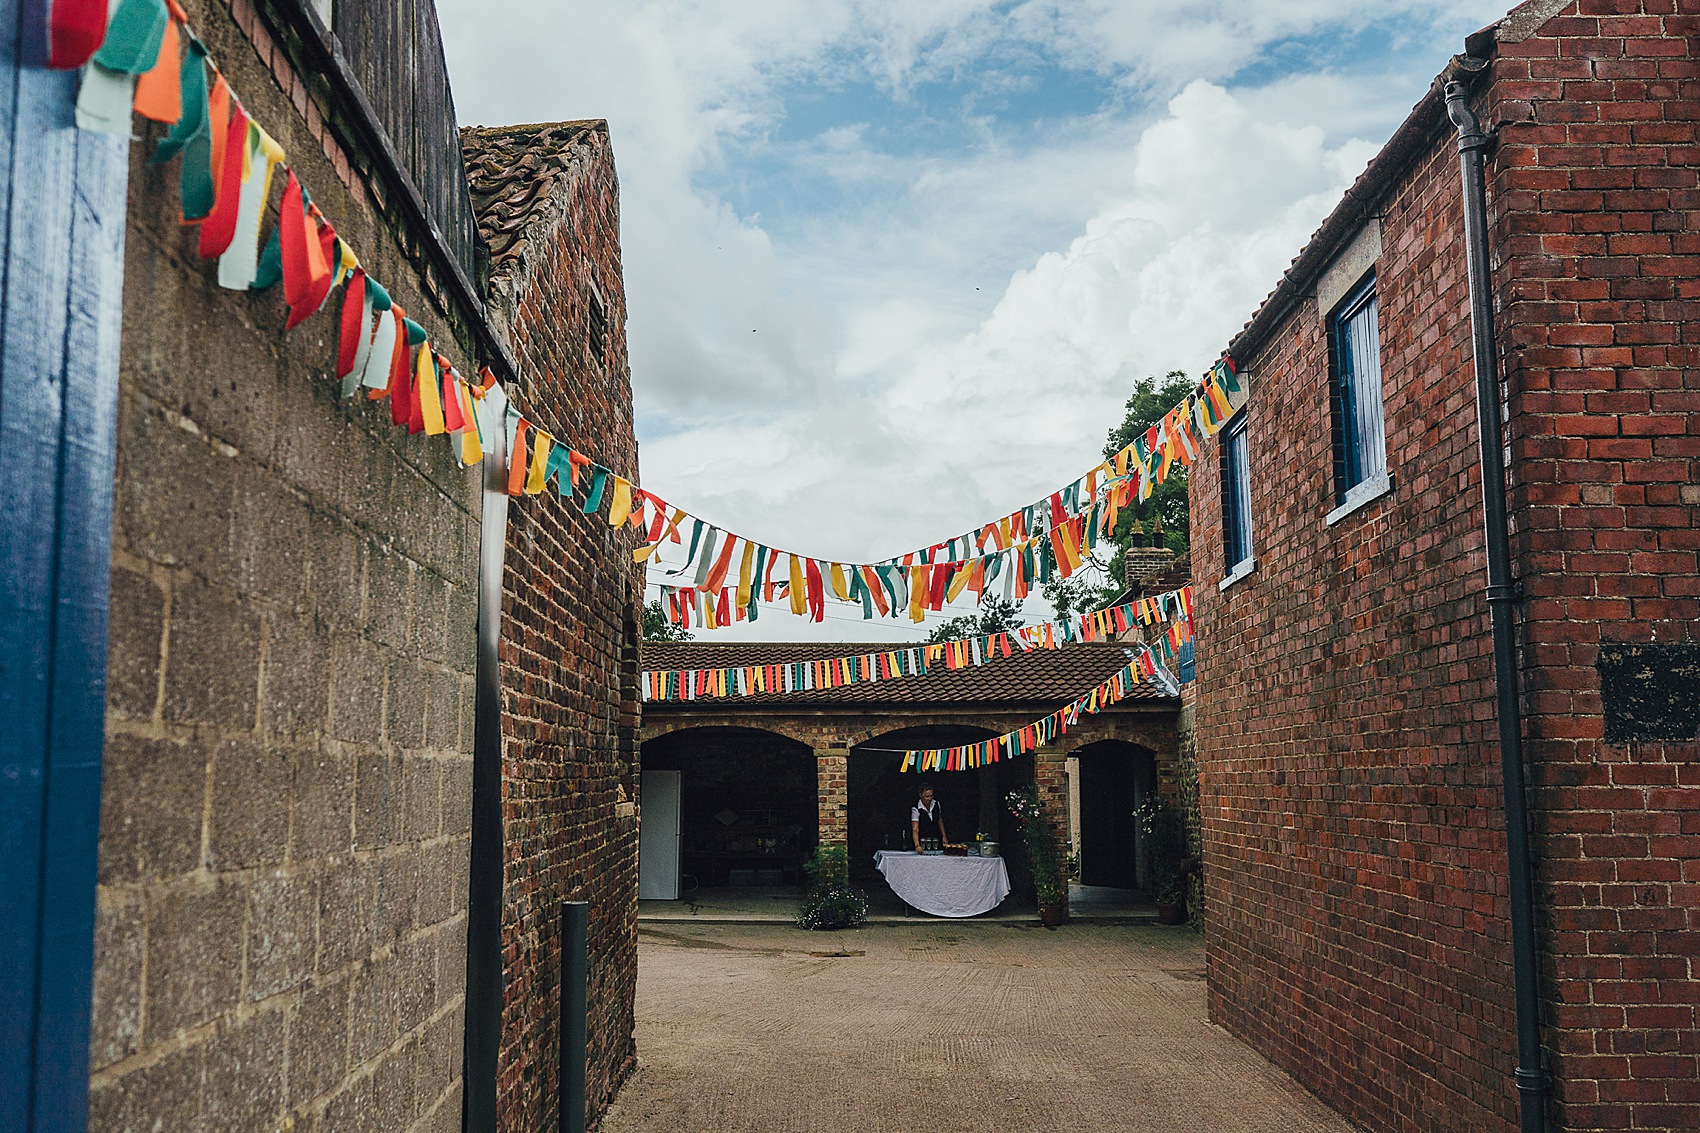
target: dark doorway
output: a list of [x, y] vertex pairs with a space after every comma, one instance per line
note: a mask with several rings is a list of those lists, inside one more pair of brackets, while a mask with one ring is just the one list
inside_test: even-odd
[[933, 748], [978, 742], [996, 735], [992, 730], [964, 725], [912, 727], [876, 737], [851, 750], [848, 765], [848, 840], [853, 880], [865, 886], [881, 881], [872, 858], [878, 849], [907, 848], [910, 834], [909, 815], [923, 781], [931, 785], [943, 811], [946, 830], [952, 842], [972, 843], [980, 832], [1008, 847], [1003, 835], [1013, 833], [1002, 799], [1008, 792], [1032, 783], [1032, 757], [1003, 761], [980, 769], [919, 774], [899, 771], [902, 750]]
[[818, 830], [817, 773], [812, 749], [797, 741], [756, 729], [716, 727], [690, 729], [649, 740], [642, 745], [643, 769], [680, 771], [680, 863], [686, 891], [693, 887], [798, 885], [802, 880], [802, 866], [815, 847]]
[[1142, 869], [1140, 838], [1135, 811], [1148, 792], [1155, 791], [1155, 764], [1153, 754], [1141, 747], [1118, 741], [1105, 741], [1085, 746], [1074, 753], [1078, 766], [1080, 883], [1087, 885], [1127, 889], [1144, 888], [1147, 880]]

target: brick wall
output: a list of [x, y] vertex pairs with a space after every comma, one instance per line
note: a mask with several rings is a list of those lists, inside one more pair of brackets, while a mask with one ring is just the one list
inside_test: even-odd
[[[642, 578], [630, 555], [637, 535], [548, 495], [514, 500], [509, 512], [502, 644], [505, 858], [504, 950], [506, 985], [499, 1077], [499, 1128], [519, 1133], [555, 1128], [559, 1055], [560, 903], [566, 900], [590, 901], [590, 1037], [587, 1111], [594, 1122], [633, 1065], [637, 878], [637, 645]], [[542, 189], [547, 204], [528, 214], [521, 253], [496, 259], [490, 286], [527, 380], [515, 400], [529, 420], [635, 482], [637, 478], [619, 243], [618, 187], [606, 128], [599, 127], [532, 142], [541, 161], [559, 171]], [[590, 345], [590, 304], [595, 293], [606, 306], [606, 355], [598, 361]], [[471, 131], [468, 154], [482, 152], [477, 137], [501, 132]]]
[[1499, 1130], [1512, 1120], [1513, 1021], [1490, 640], [1482, 588], [1483, 563], [1457, 160], [1443, 124], [1384, 201], [1378, 280], [1387, 449], [1394, 490], [1330, 527], [1324, 519], [1334, 507], [1327, 339], [1314, 299], [1303, 300], [1250, 363], [1249, 434], [1255, 571], [1224, 592], [1220, 476], [1215, 455], [1194, 464], [1190, 478], [1198, 633], [1196, 722], [1204, 848], [1204, 890], [1211, 1017], [1253, 1044], [1355, 1122], [1375, 1130]]
[[1515, 549], [1528, 598], [1522, 607], [1527, 747], [1532, 766], [1549, 1039], [1555, 1050], [1556, 1114], [1562, 1129], [1700, 1129], [1700, 1049], [1694, 957], [1700, 950], [1700, 744], [1692, 729], [1700, 691], [1689, 689], [1688, 743], [1654, 728], [1608, 743], [1599, 662], [1614, 645], [1644, 645], [1650, 686], [1700, 641], [1700, 287], [1700, 65], [1694, 57], [1700, 7], [1668, 0], [1589, 0], [1571, 5], [1531, 39], [1501, 47], [1487, 106], [1505, 124], [1492, 178], [1503, 309], [1500, 323], [1510, 385]]
[[[1199, 568], [1198, 711], [1212, 1017], [1252, 1042], [1354, 1120], [1371, 1129], [1515, 1128], [1505, 867], [1483, 558], [1457, 167], [1449, 129], [1439, 122], [1431, 141], [1391, 183], [1381, 205], [1383, 249], [1377, 269], [1391, 493], [1332, 526], [1327, 349], [1314, 301], [1302, 301], [1249, 360], [1255, 572], [1223, 593], [1220, 474], [1213, 459], [1192, 470], [1193, 551]], [[1697, 332], [1693, 20], [1667, 1], [1579, 3], [1501, 43], [1478, 109], [1501, 136], [1489, 168], [1497, 301], [1508, 391], [1514, 557], [1529, 598], [1519, 607], [1524, 702], [1533, 793], [1544, 1033], [1556, 1079], [1555, 1129], [1693, 1129], [1700, 1121], [1693, 986], [1696, 744], [1663, 740], [1607, 743], [1598, 662], [1607, 643], [1692, 645], [1696, 639]]]
[[[91, 1130], [450, 1130], [459, 1128], [478, 498], [475, 474], [457, 469], [446, 445], [392, 428], [385, 407], [341, 402], [328, 374], [335, 351], [335, 313], [320, 313], [286, 335], [280, 289], [252, 295], [221, 290], [177, 217], [177, 166], [147, 163], [158, 128], [145, 127], [131, 154], [92, 1053]], [[322, 210], [438, 343], [456, 343], [449, 316], [422, 293], [420, 272], [295, 71], [248, 7], [189, 2], [191, 19], [247, 106], [283, 146]]]

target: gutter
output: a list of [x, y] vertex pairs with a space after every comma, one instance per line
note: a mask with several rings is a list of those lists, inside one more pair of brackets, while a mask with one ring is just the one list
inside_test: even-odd
[[1522, 591], [1512, 572], [1505, 489], [1506, 468], [1487, 226], [1485, 159], [1496, 139], [1482, 130], [1469, 103], [1469, 76], [1486, 70], [1487, 59], [1465, 55], [1443, 77], [1446, 112], [1457, 128], [1471, 315], [1487, 574], [1486, 598], [1491, 613], [1498, 726], [1507, 845], [1518, 1061], [1513, 1075], [1519, 1096], [1522, 1133], [1545, 1133], [1545, 1101], [1551, 1085], [1542, 1067], [1537, 979], [1539, 960], [1535, 931], [1533, 871], [1530, 854], [1526, 775], [1521, 742], [1520, 700], [1513, 607]]
[[[1447, 104], [1442, 88], [1444, 83], [1466, 73], [1482, 61], [1469, 55], [1455, 56], [1323, 222], [1246, 325], [1230, 341], [1226, 353], [1243, 369], [1251, 364], [1266, 341], [1300, 302], [1311, 296], [1313, 282], [1369, 219], [1377, 215], [1382, 199], [1405, 169], [1431, 146], [1447, 122]], [[1504, 34], [1498, 24], [1473, 34], [1466, 40], [1466, 52], [1474, 52], [1480, 44], [1488, 49]]]

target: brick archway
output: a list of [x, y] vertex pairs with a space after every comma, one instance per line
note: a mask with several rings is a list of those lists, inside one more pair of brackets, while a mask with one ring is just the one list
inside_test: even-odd
[[706, 722], [663, 730], [645, 740], [642, 751], [644, 775], [676, 773], [678, 778], [679, 869], [702, 886], [799, 884], [804, 864], [820, 839], [816, 752], [808, 743], [779, 729]]

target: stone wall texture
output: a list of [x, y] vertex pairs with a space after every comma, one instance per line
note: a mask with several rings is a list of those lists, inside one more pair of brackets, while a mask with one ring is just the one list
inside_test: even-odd
[[[516, 1133], [556, 1129], [560, 1024], [561, 902], [590, 901], [588, 1114], [595, 1120], [634, 1065], [634, 1001], [636, 977], [638, 730], [637, 654], [643, 581], [631, 554], [638, 535], [547, 494], [513, 500], [509, 512], [502, 644], [505, 858], [504, 956], [507, 979], [499, 1072], [499, 1129]], [[570, 132], [571, 142], [548, 158], [559, 170], [531, 217], [522, 251], [496, 262], [491, 286], [527, 380], [514, 399], [527, 420], [635, 482], [637, 478], [619, 241], [618, 186], [606, 128]], [[592, 343], [592, 302], [602, 303], [607, 328], [599, 359]]]
[[[1378, 203], [1384, 248], [1376, 265], [1390, 491], [1334, 525], [1326, 314], [1304, 299], [1249, 358], [1254, 573], [1224, 592], [1220, 476], [1214, 457], [1194, 467], [1191, 484], [1199, 634], [1196, 732], [1201, 781], [1211, 1013], [1365, 1128], [1395, 1130], [1515, 1129], [1515, 1058], [1504, 847], [1457, 158], [1451, 128], [1442, 120]], [[1700, 635], [1696, 508], [1700, 503], [1700, 203], [1695, 9], [1674, 0], [1582, 0], [1498, 44], [1476, 108], [1500, 136], [1488, 168], [1494, 279], [1507, 399], [1514, 565], [1526, 592], [1517, 614], [1534, 832], [1544, 1037], [1555, 1082], [1551, 1128], [1668, 1130], [1700, 1128], [1700, 1027], [1696, 1027], [1700, 785], [1693, 737], [1607, 742], [1598, 661], [1612, 645], [1692, 646]]]
[[[222, 290], [177, 215], [177, 167], [148, 164], [157, 129], [147, 128], [132, 150], [114, 531], [107, 727], [93, 1026], [91, 1128], [98, 1132], [458, 1130], [470, 807], [471, 714], [479, 497], [476, 473], [458, 469], [446, 444], [393, 428], [385, 405], [341, 401], [333, 379], [336, 313], [321, 312], [286, 334], [281, 289], [251, 294]], [[470, 355], [413, 258], [286, 57], [248, 6], [188, 2], [191, 20], [246, 105], [283, 146], [318, 205], [434, 340], [464, 362]]]

